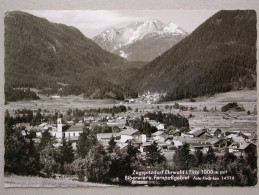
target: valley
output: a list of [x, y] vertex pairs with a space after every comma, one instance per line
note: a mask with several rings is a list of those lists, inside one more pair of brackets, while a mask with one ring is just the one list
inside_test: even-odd
[[[39, 109], [43, 110], [46, 109], [52, 112], [61, 111], [59, 112], [64, 113], [69, 109], [86, 109], [111, 108], [115, 106], [123, 105], [127, 107], [131, 107], [133, 110], [126, 113], [120, 113], [116, 116], [131, 117], [139, 117], [148, 112], [160, 111], [166, 113], [180, 114], [187, 117], [191, 114], [195, 116], [189, 119], [190, 129], [212, 128], [219, 128], [225, 131], [235, 131], [256, 132], [257, 128], [257, 115], [255, 114], [248, 115], [247, 113], [248, 109], [252, 114], [257, 108], [257, 99], [256, 90], [246, 90], [234, 91], [223, 93], [219, 93], [210, 97], [203, 97], [195, 98], [195, 102], [190, 102], [189, 99], [161, 103], [159, 104], [150, 104], [143, 102], [139, 102], [137, 97], [133, 103], [109, 99], [101, 100], [96, 100], [84, 99], [83, 96], [71, 96], [61, 97], [57, 99], [53, 98], [48, 98], [40, 94], [40, 100], [21, 101], [15, 102], [10, 102], [4, 107], [12, 113], [12, 110], [23, 109], [30, 109], [36, 111]], [[228, 112], [221, 112], [221, 107], [231, 102], [236, 102], [244, 106], [245, 111], [241, 112], [230, 111]], [[181, 105], [189, 107], [194, 107], [198, 108], [192, 111], [191, 110], [183, 111], [179, 109], [172, 109], [166, 108], [174, 105], [175, 103], [179, 103]], [[208, 112], [204, 112], [203, 109], [206, 105]], [[100, 114], [100, 116], [104, 116], [108, 114]], [[138, 112], [134, 111], [138, 108]]]

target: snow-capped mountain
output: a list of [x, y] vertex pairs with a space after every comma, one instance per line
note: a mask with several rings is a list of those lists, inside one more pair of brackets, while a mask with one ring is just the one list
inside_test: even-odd
[[93, 40], [100, 46], [108, 51], [115, 53], [123, 57], [133, 61], [149, 61], [153, 59], [171, 47], [189, 34], [182, 29], [182, 28], [173, 23], [165, 24], [158, 20], [149, 20], [149, 21], [133, 23], [120, 29], [116, 29], [112, 27], [108, 29], [100, 34], [94, 37]]

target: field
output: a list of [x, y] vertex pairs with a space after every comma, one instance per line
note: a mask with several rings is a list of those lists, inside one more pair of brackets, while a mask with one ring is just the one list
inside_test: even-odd
[[29, 176], [8, 175], [7, 175], [4, 176], [5, 187], [92, 187], [96, 186], [101, 187], [106, 187], [111, 185], [95, 183], [87, 182], [82, 182], [65, 179], [57, 179], [45, 178]]
[[[256, 110], [257, 100], [256, 90], [241, 90], [239, 91], [235, 91], [224, 93], [220, 93], [210, 97], [195, 98], [195, 102], [190, 102], [189, 99], [159, 104], [150, 104], [138, 102], [133, 103], [129, 103], [113, 100], [94, 100], [84, 99], [83, 96], [72, 96], [62, 97], [58, 99], [48, 98], [42, 95], [40, 100], [27, 101], [11, 102], [4, 106], [11, 112], [15, 109], [21, 109], [25, 108], [35, 110], [39, 108], [49, 110], [53, 112], [56, 110], [63, 112], [70, 108], [86, 109], [119, 106], [121, 103], [127, 107], [130, 106], [133, 110], [126, 113], [120, 113], [115, 116], [125, 116], [138, 117], [148, 112], [161, 111], [166, 113], [171, 112], [175, 114], [178, 113], [187, 117], [191, 114], [194, 115], [189, 121], [191, 129], [197, 129], [206, 127], [211, 128], [220, 128], [225, 131], [237, 131], [239, 130], [247, 132], [256, 132], [257, 127], [256, 122], [258, 116], [253, 114], [249, 115], [247, 113], [248, 109], [252, 112]], [[227, 111], [229, 112], [221, 112], [221, 107], [233, 101], [243, 105], [245, 111], [241, 112]], [[180, 105], [196, 107], [198, 109], [191, 111], [181, 111], [178, 109], [166, 109], [165, 106], [173, 106], [176, 102], [180, 104]], [[204, 112], [203, 109], [205, 105], [209, 112]], [[134, 112], [136, 108], [138, 108], [138, 112]], [[104, 116], [109, 114], [100, 114]]]

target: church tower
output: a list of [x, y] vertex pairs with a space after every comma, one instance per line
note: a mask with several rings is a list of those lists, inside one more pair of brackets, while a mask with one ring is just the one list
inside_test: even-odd
[[63, 135], [62, 130], [62, 122], [61, 118], [58, 118], [57, 121], [57, 132], [56, 136], [57, 138], [62, 140], [62, 133]]

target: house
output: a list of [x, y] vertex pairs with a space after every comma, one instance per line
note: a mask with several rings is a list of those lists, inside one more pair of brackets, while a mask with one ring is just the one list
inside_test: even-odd
[[128, 140], [125, 142], [127, 146], [130, 144], [135, 147], [139, 149], [143, 142], [139, 140], [133, 139], [132, 140]]
[[152, 136], [153, 140], [156, 141], [165, 142], [165, 140], [168, 136], [168, 134], [164, 131], [158, 131], [152, 134]]
[[189, 137], [188, 137], [177, 136], [173, 137], [172, 143], [170, 144], [172, 144], [179, 148], [180, 147], [185, 143], [191, 144], [192, 143], [201, 143], [203, 139], [199, 138]]
[[23, 136], [26, 136], [28, 132], [27, 130], [22, 130], [21, 133]]
[[237, 134], [231, 134], [227, 136], [226, 135], [227, 140], [233, 143], [233, 142], [236, 143], [243, 144], [241, 143], [246, 143], [246, 139], [242, 136]]
[[220, 139], [216, 137], [208, 139], [205, 141], [210, 144], [212, 144], [210, 145], [214, 148], [222, 148], [227, 146], [227, 140], [225, 139]]
[[66, 124], [69, 125], [74, 125], [74, 121], [67, 121]]
[[198, 150], [202, 151], [203, 153], [207, 153], [211, 144], [204, 142], [206, 143], [202, 142], [199, 142], [201, 143], [190, 143], [190, 151], [193, 153], [197, 151]]
[[165, 124], [161, 123], [160, 123], [155, 127], [159, 130], [164, 130], [165, 128]]
[[149, 120], [149, 124], [152, 126], [153, 126], [157, 127], [159, 124], [157, 121], [153, 120]]
[[131, 128], [130, 129], [122, 130], [124, 131], [120, 132], [121, 139], [119, 140], [122, 142], [126, 142], [128, 140], [132, 140], [134, 137], [134, 139], [142, 141], [142, 137], [144, 140], [144, 138], [138, 130]]
[[107, 147], [109, 144], [109, 142], [112, 136], [116, 139], [114, 140], [119, 140], [120, 138], [120, 133], [100, 133], [98, 134], [97, 135], [97, 140], [101, 142], [103, 145], [103, 146]]
[[215, 128], [211, 130], [210, 133], [212, 136], [219, 137], [222, 133], [223, 131], [221, 129]]
[[184, 137], [189, 137], [193, 138], [194, 136], [195, 135], [185, 132], [187, 133], [181, 133], [181, 136]]
[[85, 122], [89, 123], [93, 121], [95, 121], [95, 117], [91, 116], [87, 117], [84, 117], [83, 121], [84, 119], [84, 123]]
[[202, 130], [198, 130], [193, 133], [194, 137], [200, 137], [204, 136], [206, 132], [205, 129], [200, 129]]
[[250, 152], [251, 152], [255, 151], [256, 154], [256, 146], [256, 145], [252, 143], [244, 143], [243, 145], [242, 143], [238, 149], [242, 156], [243, 154], [243, 156], [249, 153]]
[[153, 143], [149, 142], [144, 142], [146, 143], [143, 143], [140, 147], [139, 151], [142, 153], [146, 153], [148, 149], [148, 147]]
[[169, 149], [170, 144], [169, 144], [165, 142], [158, 141], [157, 144], [158, 142], [158, 148], [159, 148], [163, 151], [168, 151]]
[[240, 151], [238, 149], [240, 144], [236, 143], [233, 143], [228, 147], [229, 153], [237, 153]]
[[178, 130], [168, 133], [173, 136], [181, 136], [181, 131], [179, 130]]
[[243, 156], [250, 152], [256, 151], [256, 145], [252, 143], [232, 143], [229, 147], [229, 151], [230, 153], [234, 153], [235, 155], [240, 156], [242, 155]]
[[114, 120], [108, 120], [107, 123], [108, 126], [118, 126], [120, 124]]
[[41, 138], [42, 136], [42, 131], [38, 130], [36, 130], [36, 136], [37, 138]]
[[18, 127], [22, 130], [28, 130], [28, 132], [31, 128], [31, 127], [30, 123], [19, 123], [14, 126], [17, 127]]

